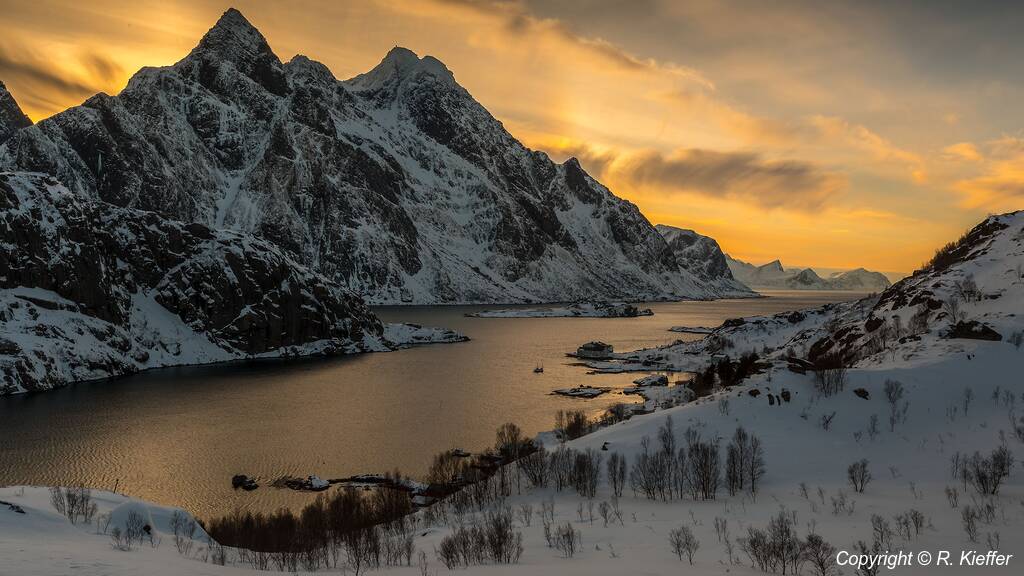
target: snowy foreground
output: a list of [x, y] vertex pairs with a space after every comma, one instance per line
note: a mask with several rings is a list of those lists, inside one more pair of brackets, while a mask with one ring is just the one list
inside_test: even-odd
[[[1022, 401], [1019, 384], [1005, 376], [1021, 365], [1024, 353], [1005, 343], [984, 344], [962, 354], [911, 367], [852, 370], [845, 394], [820, 398], [811, 391], [811, 378], [785, 371], [759, 376], [742, 389], [632, 419], [569, 443], [570, 448], [599, 448], [607, 442], [610, 451], [636, 458], [644, 436], [654, 437], [670, 415], [678, 437], [690, 426], [707, 438], [721, 437], [725, 443], [740, 423], [764, 442], [767, 473], [757, 496], [720, 494], [715, 501], [650, 501], [627, 490], [619, 502], [622, 518], [605, 525], [598, 512], [600, 503], [612, 500], [605, 478], [598, 487], [591, 524], [588, 502], [569, 488], [563, 491], [526, 489], [508, 499], [508, 506], [532, 505], [536, 516], [528, 527], [517, 516], [516, 529], [523, 532], [524, 554], [517, 565], [471, 567], [468, 573], [581, 574], [757, 573], [735, 543], [749, 526], [762, 527], [780, 510], [795, 512], [800, 535], [812, 529], [841, 550], [849, 550], [856, 540], [872, 541], [871, 516], [878, 514], [895, 527], [894, 516], [915, 509], [927, 519], [922, 533], [906, 542], [895, 535], [896, 546], [913, 552], [950, 550], [958, 563], [961, 550], [989, 550], [989, 537], [1007, 554], [1024, 553], [1024, 487], [1017, 469], [992, 502], [997, 509], [990, 523], [979, 522], [979, 543], [970, 542], [962, 526], [962, 509], [982, 501], [949, 474], [952, 454], [994, 447], [1003, 439], [1019, 454], [1024, 450], [1008, 428], [1015, 404]], [[109, 536], [97, 533], [96, 526], [73, 526], [54, 511], [43, 488], [0, 488], [0, 499], [22, 507], [26, 514], [16, 514], [0, 504], [0, 574], [248, 574], [246, 567], [216, 566], [197, 559], [205, 545], [199, 535], [189, 558], [182, 555], [172, 543], [169, 509], [109, 494], [99, 495], [100, 514], [113, 511], [114, 522], [127, 516], [128, 505], [147, 513], [163, 542], [157, 549], [147, 543], [128, 551], [114, 550]], [[538, 513], [544, 501], [554, 501], [556, 524], [571, 522], [580, 533], [581, 547], [571, 559], [546, 546]], [[903, 382], [909, 404], [906, 421], [890, 432], [887, 417], [889, 409], [882, 387], [887, 378]], [[671, 553], [668, 542], [669, 530], [688, 525], [700, 542], [692, 568]], [[434, 557], [434, 550], [449, 528], [434, 525], [417, 531], [416, 548], [427, 553], [430, 572], [448, 572]], [[846, 480], [847, 465], [864, 457], [873, 477], [863, 493], [855, 493]], [[734, 565], [715, 532], [716, 519], [724, 520], [733, 546]], [[769, 407], [766, 395], [786, 388], [793, 393], [791, 402]], [[1007, 567], [985, 568], [985, 573], [1019, 573], [1016, 556]], [[951, 508], [945, 491], [949, 486], [959, 492], [958, 508]], [[929, 573], [928, 569], [915, 566], [898, 569], [905, 574]], [[869, 431], [873, 414], [882, 420], [875, 438]], [[420, 573], [415, 567], [388, 569], [397, 574]], [[822, 429], [822, 416], [835, 413], [828, 431]], [[870, 400], [863, 400], [852, 393], [857, 388], [867, 389]], [[745, 391], [755, 386], [764, 392], [755, 399]], [[945, 573], [974, 573], [966, 568], [947, 568]], [[835, 511], [836, 501], [845, 497], [846, 509]], [[578, 508], [582, 503], [584, 520], [580, 521]], [[973, 388], [972, 400], [963, 395]]]

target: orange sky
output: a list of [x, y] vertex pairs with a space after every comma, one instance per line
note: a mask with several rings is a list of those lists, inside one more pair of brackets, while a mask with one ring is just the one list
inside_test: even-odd
[[[844, 268], [860, 266], [889, 272], [912, 271], [936, 249], [988, 214], [1024, 207], [1024, 115], [1008, 103], [1019, 102], [1018, 45], [1001, 23], [1020, 20], [993, 8], [981, 15], [927, 11], [929, 3], [911, 3], [889, 12], [884, 3], [862, 2], [820, 4], [785, 0], [768, 8], [751, 1], [704, 2], [583, 0], [552, 3], [527, 0], [464, 0], [332, 2], [301, 0], [292, 2], [242, 1], [234, 3], [265, 36], [283, 61], [299, 52], [326, 64], [340, 79], [368, 70], [395, 44], [441, 59], [467, 89], [528, 146], [543, 150], [559, 161], [571, 155], [619, 195], [636, 202], [651, 221], [687, 227], [715, 237], [733, 256], [760, 264], [779, 257], [784, 264]], [[116, 94], [138, 67], [172, 64], [186, 54], [229, 4], [197, 1], [139, 2], [40, 0], [4, 6], [0, 30], [0, 77], [33, 120], [39, 120], [101, 91]]]

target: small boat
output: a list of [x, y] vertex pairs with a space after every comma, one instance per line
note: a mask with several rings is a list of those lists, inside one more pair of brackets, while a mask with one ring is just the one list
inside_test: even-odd
[[534, 368], [533, 372], [536, 373], [543, 373], [544, 371], [543, 365], [538, 365]]

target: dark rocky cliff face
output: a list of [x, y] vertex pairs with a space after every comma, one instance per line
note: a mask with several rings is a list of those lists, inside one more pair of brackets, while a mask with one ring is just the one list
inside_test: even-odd
[[7, 140], [15, 131], [29, 126], [33, 123], [22, 111], [1, 80], [0, 82], [0, 144]]
[[255, 235], [374, 302], [447, 303], [710, 297], [719, 293], [688, 270], [639, 211], [586, 174], [575, 160], [556, 165], [544, 154], [526, 149], [463, 88], [441, 62], [397, 47], [372, 71], [347, 81], [337, 81], [324, 66], [300, 55], [282, 64], [263, 37], [239, 12], [230, 9], [183, 60], [170, 67], [141, 69], [118, 96], [99, 95], [33, 126], [18, 125], [0, 146], [0, 169], [51, 173], [76, 194], [122, 207], [155, 212], [164, 218]]
[[[246, 234], [168, 220], [155, 213], [116, 207], [71, 193], [51, 177], [37, 174], [0, 173], [0, 316], [4, 329], [0, 336], [0, 391], [45, 389], [84, 377], [113, 376], [152, 366], [285, 353], [339, 353], [381, 349], [382, 325], [357, 296], [298, 262], [273, 244]], [[180, 347], [182, 337], [198, 341], [195, 353]]]

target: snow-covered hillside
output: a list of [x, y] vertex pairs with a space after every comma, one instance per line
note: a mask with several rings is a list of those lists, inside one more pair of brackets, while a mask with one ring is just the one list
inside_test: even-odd
[[[380, 322], [359, 297], [298, 262], [275, 245], [240, 232], [214, 230], [198, 224], [185, 224], [135, 209], [120, 208], [73, 194], [50, 176], [24, 173], [0, 173], [0, 395], [47, 389], [77, 381], [111, 377], [154, 367], [212, 362], [253, 357], [386, 351], [403, 342], [391, 342], [388, 336], [403, 337], [407, 332], [393, 329], [386, 334]], [[440, 333], [416, 335], [415, 340], [452, 339]]]
[[667, 242], [682, 266], [717, 290], [724, 297], [744, 297], [756, 294], [740, 281], [735, 278], [728, 264], [726, 256], [713, 238], [699, 234], [693, 231], [666, 225], [658, 224], [655, 228]]
[[[570, 482], [558, 488], [553, 467], [544, 486], [534, 486], [525, 464], [514, 465], [522, 477], [495, 475], [487, 489], [470, 489], [461, 510], [449, 503], [417, 513], [411, 566], [381, 567], [375, 574], [446, 573], [439, 551], [454, 532], [487, 524], [496, 510], [508, 510], [511, 534], [520, 533], [522, 549], [515, 563], [472, 565], [472, 574], [760, 574], [759, 537], [783, 543], [801, 568], [790, 573], [816, 574], [809, 546], [814, 541], [829, 574], [861, 573], [848, 563], [859, 554], [879, 555], [882, 562], [903, 562], [892, 573], [934, 574], [938, 565], [949, 574], [1017, 574], [1024, 540], [1024, 474], [1017, 462], [1024, 451], [1024, 427], [1018, 403], [1024, 402], [1019, 373], [1024, 357], [1018, 335], [1023, 328], [1024, 273], [1024, 212], [991, 217], [941, 254], [934, 264], [874, 298], [770, 317], [730, 321], [699, 342], [621, 355], [624, 365], [634, 356], [694, 370], [722, 353], [759, 352], [768, 365], [740, 385], [712, 392], [692, 402], [637, 415], [566, 443], [576, 470], [600, 456], [594, 494], [580, 493]], [[229, 549], [227, 567], [211, 566], [205, 540], [198, 538], [188, 554], [168, 545], [167, 510], [134, 503], [134, 509], [149, 510], [164, 544], [156, 549], [147, 544], [128, 551], [113, 549], [109, 535], [69, 523], [53, 511], [43, 489], [0, 489], [0, 499], [24, 510], [25, 515], [0, 507], [0, 554], [15, 573], [33, 576], [75, 570], [82, 574], [253, 574], [245, 559]], [[708, 442], [722, 459], [714, 465], [728, 470], [726, 450], [740, 426], [761, 444], [764, 471], [754, 492], [745, 487], [730, 495], [726, 474], [711, 498], [694, 497], [687, 489], [646, 497], [641, 475], [655, 475], [668, 438], [693, 461], [695, 438]], [[814, 374], [815, 360], [841, 344], [848, 354], [844, 386], [825, 396]], [[685, 528], [697, 543], [692, 560], [672, 552], [670, 537]], [[617, 496], [607, 465], [613, 458], [624, 458], [622, 495]], [[988, 331], [949, 332], [950, 327], [979, 320], [1003, 337], [996, 341]], [[101, 513], [125, 505], [122, 497], [100, 494]], [[984, 477], [988, 459], [1001, 449], [1010, 456]], [[869, 335], [886, 329], [895, 331], [877, 351]], [[550, 454], [562, 446], [551, 433], [540, 435]], [[960, 312], [944, 303], [957, 298], [962, 298]], [[343, 551], [334, 570], [346, 570]], [[571, 552], [562, 535], [571, 533]], [[948, 565], [935, 564], [948, 552]]]
[[801, 269], [785, 269], [779, 260], [758, 266], [738, 260], [726, 255], [725, 259], [734, 277], [750, 287], [766, 289], [813, 290], [840, 290], [866, 292], [878, 292], [890, 286], [891, 282], [884, 274], [860, 268], [831, 274], [824, 279], [811, 268]]
[[82, 104], [28, 127], [17, 128], [0, 147], [0, 169], [50, 173], [76, 193], [124, 207], [153, 211], [167, 218], [256, 235], [374, 303], [555, 302], [595, 299], [713, 298], [721, 292], [683, 266], [636, 206], [619, 198], [585, 172], [574, 158], [556, 165], [545, 154], [526, 149], [458, 83], [442, 62], [395, 47], [373, 71], [339, 82], [325, 66], [300, 55], [282, 64], [259, 32], [236, 10], [228, 10], [191, 53], [173, 66], [141, 69], [117, 96], [98, 94]]
[[712, 331], [706, 339], [618, 355], [616, 363], [599, 365], [603, 368], [644, 370], [651, 366], [672, 370], [694, 370], [712, 353], [737, 355], [750, 350], [780, 360], [791, 356], [813, 362], [838, 353], [845, 365], [861, 366], [912, 359], [924, 355], [938, 357], [971, 349], [979, 339], [1014, 340], [1024, 331], [1024, 229], [1024, 211], [990, 217], [945, 249], [934, 265], [918, 271], [876, 295], [861, 300], [771, 316], [731, 320]]

